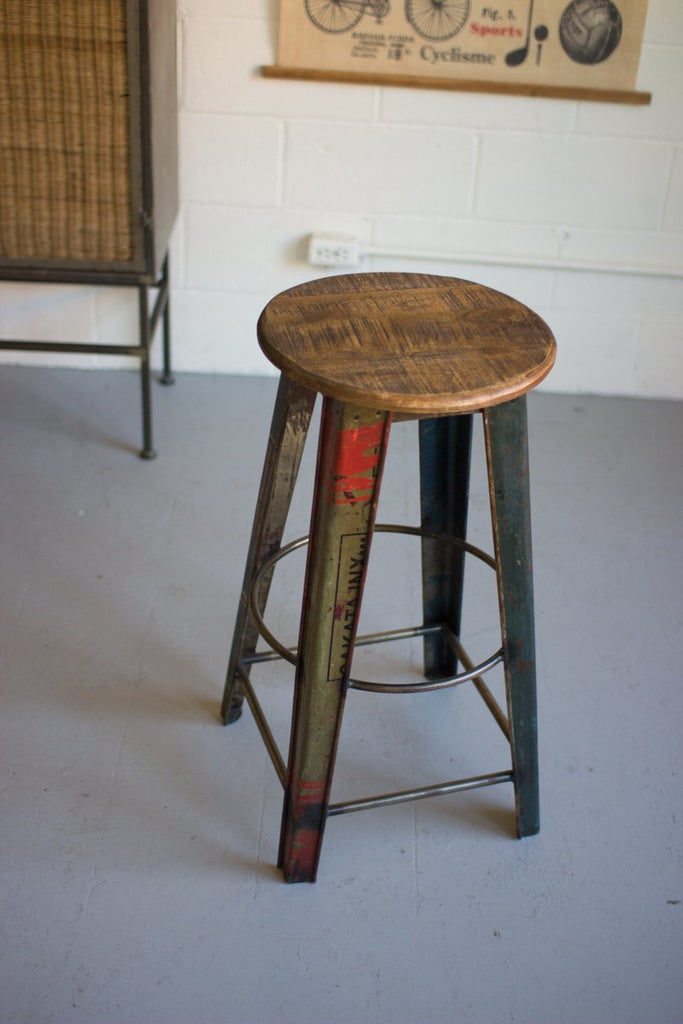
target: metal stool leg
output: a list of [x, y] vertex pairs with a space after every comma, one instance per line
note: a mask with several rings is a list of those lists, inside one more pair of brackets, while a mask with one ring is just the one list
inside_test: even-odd
[[522, 398], [483, 410], [495, 551], [498, 568], [498, 587], [503, 643], [518, 836], [527, 836], [539, 832], [539, 813], [535, 649], [526, 398]]
[[[421, 527], [465, 540], [469, 492], [470, 461], [472, 430], [472, 414], [449, 417], [424, 419], [419, 422], [421, 512]], [[459, 637], [461, 616], [464, 569], [464, 552], [450, 545], [426, 537], [422, 542], [423, 611], [425, 625], [447, 623], [455, 635]], [[443, 635], [435, 634], [424, 637], [424, 666], [427, 679], [454, 674], [457, 670], [457, 657]]]
[[[221, 711], [224, 723], [228, 724], [240, 717], [244, 694], [237, 674], [241, 659], [254, 653], [258, 638], [258, 632], [249, 613], [248, 602], [254, 576], [263, 560], [279, 548], [296, 481], [316, 395], [282, 375], [274, 410], [244, 578], [228, 667]], [[266, 603], [273, 573], [264, 575], [258, 595], [258, 607], [263, 611]]]
[[324, 404], [315, 493], [298, 652], [293, 719], [280, 845], [279, 865], [287, 882], [315, 880], [329, 801], [335, 756], [359, 615], [390, 422], [390, 414], [353, 407], [328, 398]]

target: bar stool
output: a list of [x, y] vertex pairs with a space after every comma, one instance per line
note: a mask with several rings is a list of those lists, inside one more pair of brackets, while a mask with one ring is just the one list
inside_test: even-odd
[[[365, 807], [507, 782], [514, 785], [517, 836], [536, 834], [539, 823], [534, 627], [529, 503], [526, 394], [549, 373], [555, 359], [555, 341], [544, 320], [519, 302], [479, 284], [429, 274], [370, 273], [329, 277], [297, 286], [274, 297], [258, 319], [258, 340], [265, 354], [281, 371], [221, 709], [226, 725], [239, 718], [245, 695], [285, 791], [278, 863], [286, 881], [315, 881], [325, 823], [329, 816]], [[511, 770], [340, 804], [330, 804], [331, 783], [345, 698], [349, 688], [392, 692], [434, 690], [472, 680], [510, 742]], [[421, 526], [387, 528], [422, 538], [423, 626], [413, 632], [424, 636], [425, 680], [390, 684], [353, 679], [350, 672], [373, 531], [382, 472], [392, 420], [419, 420]], [[464, 556], [467, 552], [488, 562], [496, 571], [502, 642], [500, 650], [475, 666], [459, 642]], [[298, 648], [288, 649], [266, 627], [263, 617], [275, 565], [290, 549], [308, 543]], [[252, 663], [281, 657], [295, 666], [293, 714], [287, 763], [281, 756], [249, 677]], [[465, 542], [473, 412], [483, 415], [495, 558]], [[317, 392], [323, 399], [310, 536], [282, 548], [282, 537]], [[486, 670], [503, 662], [508, 712], [502, 711], [482, 678]], [[256, 653], [259, 635], [266, 640], [270, 650]]]

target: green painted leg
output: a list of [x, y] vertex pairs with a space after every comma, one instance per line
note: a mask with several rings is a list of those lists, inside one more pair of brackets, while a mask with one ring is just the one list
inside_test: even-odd
[[[423, 528], [465, 540], [467, 519], [472, 423], [471, 414], [421, 420], [419, 424], [420, 456], [421, 522]], [[423, 539], [422, 545], [423, 624], [446, 623], [459, 637], [461, 616], [464, 569], [464, 553], [452, 545], [433, 539]], [[436, 678], [456, 674], [458, 659], [443, 635], [437, 634], [424, 638], [424, 664], [426, 678]]]
[[[255, 573], [266, 558], [280, 547], [315, 400], [316, 394], [291, 381], [282, 375], [276, 401], [260, 488], [227, 673], [221, 711], [224, 723], [229, 724], [240, 717], [244, 694], [236, 672], [241, 659], [254, 653], [259, 635], [248, 610], [248, 599]], [[262, 580], [258, 596], [258, 607], [264, 611], [273, 574], [266, 574]]]
[[287, 882], [315, 880], [329, 801], [335, 755], [358, 620], [390, 421], [388, 414], [361, 409], [328, 399], [324, 405], [299, 646], [292, 730], [280, 846], [279, 865]]
[[484, 410], [484, 419], [495, 550], [498, 567], [498, 588], [502, 631], [516, 805], [517, 833], [519, 837], [535, 834], [539, 829], [539, 812], [535, 648], [526, 400], [522, 398]]

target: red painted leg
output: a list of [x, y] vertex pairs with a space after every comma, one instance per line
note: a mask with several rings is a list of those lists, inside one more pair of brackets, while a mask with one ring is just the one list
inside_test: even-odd
[[329, 801], [335, 755], [358, 620], [390, 422], [389, 414], [361, 409], [328, 399], [324, 406], [300, 634], [292, 730], [280, 846], [279, 865], [287, 882], [315, 880]]

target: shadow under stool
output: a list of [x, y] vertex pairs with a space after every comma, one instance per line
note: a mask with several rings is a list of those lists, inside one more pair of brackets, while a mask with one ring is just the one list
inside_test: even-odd
[[[239, 718], [245, 695], [285, 791], [278, 863], [286, 881], [315, 881], [326, 818], [365, 807], [508, 782], [514, 785], [517, 836], [533, 835], [539, 828], [536, 692], [526, 405], [525, 395], [549, 373], [555, 358], [555, 340], [542, 318], [512, 298], [475, 283], [424, 274], [370, 273], [323, 278], [285, 291], [268, 303], [258, 322], [258, 340], [265, 354], [281, 371], [221, 709], [226, 725]], [[510, 742], [511, 770], [332, 805], [330, 791], [345, 698], [349, 688], [391, 692], [433, 690], [472, 680]], [[407, 683], [375, 683], [351, 678], [351, 668], [372, 537], [381, 479], [392, 421], [409, 419], [419, 421], [421, 525], [383, 528], [421, 537], [423, 626], [407, 632], [424, 637], [424, 680]], [[459, 643], [465, 553], [486, 561], [496, 572], [502, 643], [500, 649], [475, 666]], [[275, 565], [290, 549], [308, 543], [298, 647], [288, 649], [266, 628], [263, 617]], [[251, 664], [282, 657], [295, 667], [294, 705], [287, 763], [281, 756], [250, 680]], [[494, 547], [493, 558], [465, 542], [472, 424], [475, 411], [483, 416]], [[323, 398], [310, 536], [282, 548], [282, 537], [317, 393]], [[501, 710], [482, 678], [491, 667], [503, 663], [508, 710]], [[396, 630], [371, 639], [403, 638], [407, 631]], [[258, 637], [264, 638], [270, 650], [257, 653]]]

